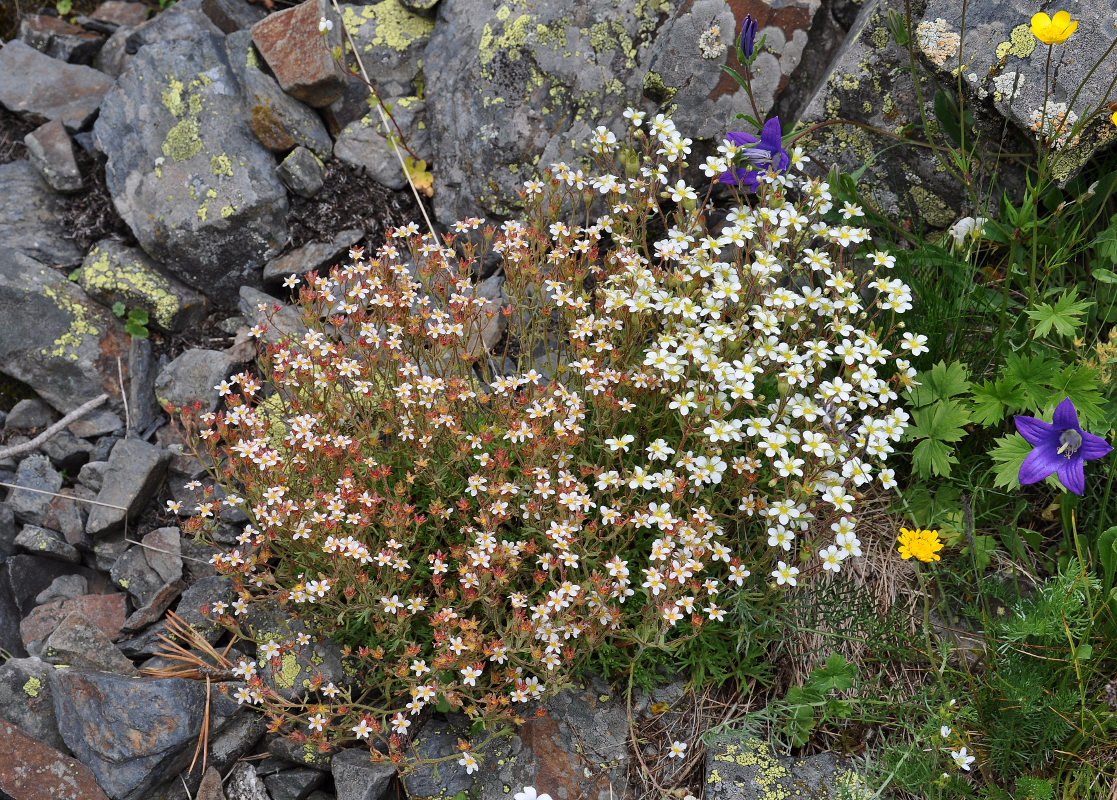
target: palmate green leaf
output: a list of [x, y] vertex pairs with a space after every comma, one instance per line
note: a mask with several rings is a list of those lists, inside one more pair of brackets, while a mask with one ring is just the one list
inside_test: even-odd
[[1006, 378], [1002, 378], [996, 381], [987, 381], [972, 388], [972, 401], [971, 416], [973, 421], [984, 426], [998, 425], [1006, 415], [1025, 409], [1027, 394], [1016, 381]]
[[929, 439], [924, 439], [917, 444], [912, 453], [913, 464], [921, 477], [925, 478], [934, 475], [940, 477], [950, 477], [952, 465], [959, 463], [951, 449], [940, 441]]
[[1045, 338], [1053, 328], [1060, 336], [1071, 336], [1084, 321], [1082, 317], [1094, 303], [1090, 300], [1077, 300], [1077, 289], [1073, 287], [1064, 292], [1053, 306], [1048, 303], [1039, 304], [1037, 308], [1025, 310], [1026, 315], [1037, 323], [1033, 337], [1037, 339]]
[[1014, 489], [1019, 487], [1019, 473], [1020, 467], [1026, 457], [1032, 451], [1032, 445], [1017, 433], [995, 439], [994, 448], [989, 452], [994, 464], [991, 470], [994, 476], [994, 488]]
[[957, 442], [966, 434], [963, 426], [970, 422], [970, 414], [965, 405], [958, 401], [951, 400], [944, 402], [940, 401], [928, 408], [917, 409], [913, 411], [914, 424], [911, 429], [912, 438], [927, 438], [945, 442]]
[[1106, 415], [1102, 405], [1106, 400], [1099, 388], [1099, 376], [1097, 370], [1084, 366], [1072, 365], [1066, 367], [1053, 376], [1049, 383], [1050, 394], [1045, 405], [1045, 411], [1049, 414], [1053, 412], [1055, 406], [1068, 396], [1074, 405], [1078, 414], [1080, 423], [1089, 425], [1098, 422], [1107, 422]]
[[926, 406], [938, 400], [948, 400], [969, 390], [971, 384], [968, 378], [968, 371], [965, 365], [957, 361], [953, 361], [949, 365], [941, 360], [928, 371], [921, 372], [916, 379], [921, 385], [912, 388], [909, 393], [913, 404], [917, 406]]
[[1111, 265], [1117, 265], [1117, 214], [1110, 218], [1109, 226], [1104, 230], [1091, 242], [1096, 256], [1099, 260], [1104, 261]]
[[1055, 360], [1045, 355], [1032, 356], [1013, 354], [1008, 357], [1004, 370], [1005, 379], [1014, 381], [1025, 394], [1026, 398], [1023, 407], [1028, 408], [1041, 408], [1048, 402], [1051, 390], [1050, 383], [1059, 372], [1060, 366]]

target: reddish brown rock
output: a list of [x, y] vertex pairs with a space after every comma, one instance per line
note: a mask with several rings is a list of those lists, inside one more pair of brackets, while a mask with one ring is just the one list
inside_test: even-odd
[[71, 131], [78, 131], [87, 124], [97, 111], [105, 94], [113, 86], [112, 78], [92, 68], [66, 63], [50, 57], [18, 40], [6, 43], [0, 50], [0, 104], [13, 112], [43, 122], [58, 119]]
[[325, 107], [342, 95], [344, 76], [330, 52], [331, 48], [340, 44], [340, 21], [334, 21], [334, 30], [324, 37], [319, 30], [319, 20], [324, 17], [331, 18], [335, 17], [326, 0], [307, 0], [299, 5], [270, 15], [251, 28], [253, 41], [285, 92], [312, 107]]
[[0, 740], [5, 744], [0, 749], [0, 791], [19, 800], [108, 800], [89, 769], [75, 759], [67, 756], [25, 733], [10, 723], [0, 719]]
[[145, 4], [133, 2], [124, 2], [120, 0], [107, 0], [98, 6], [96, 10], [90, 15], [92, 19], [122, 27], [136, 27], [143, 23], [147, 18], [150, 8]]
[[58, 626], [61, 621], [74, 611], [79, 611], [112, 641], [121, 637], [121, 629], [126, 619], [126, 596], [121, 593], [103, 595], [86, 595], [70, 600], [58, 600], [36, 607], [20, 623], [21, 637], [28, 650], [38, 650], [43, 642]]
[[214, 768], [210, 767], [204, 775], [195, 795], [195, 800], [226, 800], [226, 796], [223, 791], [221, 777], [220, 773]]

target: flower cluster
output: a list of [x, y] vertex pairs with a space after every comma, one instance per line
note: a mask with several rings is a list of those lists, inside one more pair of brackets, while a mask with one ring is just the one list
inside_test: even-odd
[[935, 530], [913, 529], [901, 528], [901, 533], [898, 539], [898, 548], [900, 556], [905, 560], [913, 558], [923, 562], [939, 561], [941, 558], [938, 553], [944, 546], [939, 539], [939, 533]]
[[[581, 656], [603, 642], [664, 646], [726, 621], [748, 580], [753, 591], [828, 575], [861, 555], [856, 508], [866, 492], [895, 485], [885, 461], [905, 431], [909, 416], [894, 403], [916, 374], [906, 357], [924, 351], [926, 338], [903, 330], [899, 317], [912, 306], [911, 289], [889, 274], [894, 258], [870, 245], [856, 205], [835, 206], [825, 181], [794, 175], [809, 159], [772, 139], [729, 140], [701, 166], [709, 179], [727, 173], [748, 144], [753, 202], [740, 197], [719, 221], [682, 172], [691, 142], [666, 118], [629, 109], [626, 133], [596, 129], [583, 165], [558, 164], [524, 186], [525, 218], [496, 227], [465, 219], [441, 242], [405, 226], [369, 257], [355, 249], [348, 265], [306, 277], [299, 296], [303, 327], [270, 344], [262, 361], [268, 398], [255, 378], [237, 375], [225, 385], [227, 408], [189, 422], [224, 471], [221, 482], [250, 520], [235, 548], [217, 558], [218, 569], [233, 576], [241, 601], [277, 602], [340, 639], [368, 677], [362, 687], [322, 689], [302, 714], [254, 682], [244, 697], [267, 708], [274, 724], [325, 746], [380, 736], [397, 758], [415, 714], [442, 704], [485, 719], [521, 721], [528, 704], [565, 685]], [[473, 271], [489, 252], [499, 254], [505, 279], [500, 292], [481, 293]], [[204, 494], [190, 530], [216, 525], [218, 503]], [[475, 769], [477, 757], [463, 748], [462, 764]], [[276, 658], [267, 642], [257, 657]]]

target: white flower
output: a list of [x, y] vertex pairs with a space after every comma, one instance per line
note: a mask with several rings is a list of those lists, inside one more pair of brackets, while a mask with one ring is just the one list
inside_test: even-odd
[[953, 238], [955, 247], [960, 248], [964, 246], [967, 237], [977, 239], [982, 235], [985, 223], [989, 221], [987, 218], [981, 217], [976, 218], [968, 216], [963, 218], [953, 225], [948, 231], [949, 235]]
[[968, 754], [967, 748], [963, 746], [958, 751], [951, 751], [951, 756], [957, 766], [965, 771], [970, 771], [970, 765], [975, 761], [975, 757]]
[[685, 742], [679, 741], [675, 741], [669, 746], [668, 757], [671, 758], [679, 758], [683, 756], [688, 746]]
[[940, 733], [943, 738], [949, 738], [953, 732], [950, 726], [944, 724], [940, 729]]
[[539, 794], [533, 786], [527, 786], [515, 794], [513, 800], [552, 800], [551, 796], [546, 793]]
[[475, 757], [466, 751], [462, 756], [457, 763], [466, 768], [467, 774], [471, 774], [479, 769], [479, 763]]
[[324, 34], [333, 29], [333, 21], [324, 16], [319, 19], [318, 31]]

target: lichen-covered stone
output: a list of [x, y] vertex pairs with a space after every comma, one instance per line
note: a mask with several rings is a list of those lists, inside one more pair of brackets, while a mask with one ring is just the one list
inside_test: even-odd
[[54, 667], [38, 659], [24, 658], [10, 658], [0, 666], [0, 719], [13, 723], [26, 733], [59, 750], [66, 751], [66, 746], [58, 732], [49, 685], [49, 673]]
[[286, 238], [287, 195], [275, 174], [274, 159], [250, 130], [242, 115], [243, 101], [222, 37], [201, 31], [193, 39], [155, 42], [142, 46], [107, 97], [93, 131], [99, 148], [107, 154], [106, 178], [115, 206], [145, 251], [179, 279], [217, 301], [231, 302], [239, 285], [258, 283], [258, 268], [276, 252]]
[[17, 546], [30, 553], [71, 563], [76, 563], [80, 562], [80, 556], [75, 547], [66, 542], [62, 534], [56, 531], [46, 529], [33, 525], [26, 525], [14, 541]]
[[151, 323], [161, 329], [174, 332], [182, 331], [205, 318], [207, 307], [205, 297], [172, 277], [167, 275], [139, 248], [129, 247], [114, 239], [103, 239], [94, 246], [83, 260], [78, 283], [88, 294], [108, 306], [120, 301], [129, 309], [139, 308], [148, 312]]
[[372, 762], [370, 749], [364, 748], [349, 748], [334, 754], [330, 766], [334, 781], [337, 800], [380, 800], [389, 785], [396, 775], [395, 767], [389, 762], [385, 763]]
[[162, 406], [170, 405], [180, 409], [199, 400], [206, 411], [214, 411], [221, 400], [217, 386], [233, 374], [239, 362], [222, 351], [192, 349], [184, 352], [161, 370], [155, 381], [155, 393]]
[[832, 753], [824, 753], [802, 758], [776, 756], [767, 742], [745, 737], [736, 740], [723, 736], [717, 744], [708, 745], [706, 751], [706, 777], [705, 796], [710, 800], [766, 800], [773, 797], [800, 798], [804, 800], [836, 800], [841, 797], [872, 797], [855, 773], [844, 767]]
[[30, 525], [38, 525], [43, 522], [50, 506], [51, 494], [58, 492], [62, 484], [62, 477], [53, 467], [47, 457], [40, 455], [32, 455], [22, 460], [17, 470], [14, 484], [18, 487], [24, 487], [30, 491], [12, 490], [7, 500], [8, 505], [14, 513], [17, 521]]
[[250, 31], [238, 31], [229, 35], [226, 40], [230, 63], [240, 85], [243, 98], [243, 110], [250, 128], [262, 144], [271, 151], [285, 153], [298, 146], [307, 147], [320, 158], [329, 158], [332, 148], [332, 142], [323, 122], [313, 110], [282, 90], [276, 80], [260, 68]]
[[75, 610], [65, 617], [43, 644], [42, 657], [47, 663], [94, 669], [135, 677], [139, 673], [133, 665], [97, 626], [79, 611]]
[[214, 24], [224, 32], [230, 34], [236, 31], [250, 28], [265, 17], [267, 13], [264, 9], [250, 3], [245, 0], [202, 0], [201, 8]]
[[170, 456], [167, 452], [138, 439], [124, 439], [117, 442], [110, 455], [102, 486], [97, 498], [98, 504], [92, 507], [87, 521], [86, 530], [92, 536], [97, 537], [113, 533], [123, 527], [126, 519], [132, 520], [152, 498], [154, 492], [163, 481]]
[[53, 120], [38, 128], [25, 136], [24, 141], [31, 161], [51, 188], [61, 193], [71, 193], [80, 190], [83, 184], [80, 170], [77, 164], [72, 142], [60, 120]]
[[1082, 3], [1071, 11], [1079, 26], [1065, 44], [1051, 48], [1050, 76], [1055, 80], [1047, 87], [1048, 47], [1038, 42], [1030, 31], [1029, 20], [1036, 6], [1023, 0], [972, 0], [964, 6], [949, 0], [930, 0], [920, 23], [915, 28], [914, 39], [927, 63], [945, 80], [954, 85], [960, 63], [967, 91], [976, 115], [988, 114], [989, 103], [999, 111], [986, 127], [992, 132], [1001, 129], [1003, 115], [1034, 141], [1042, 140], [1056, 153], [1048, 163], [1056, 180], [1064, 181], [1078, 172], [1097, 150], [1117, 144], [1117, 129], [1106, 114], [1097, 115], [1088, 126], [1075, 126], [1095, 109], [1105, 109], [1117, 96], [1113, 75], [1117, 73], [1117, 53], [1110, 48], [1117, 29], [1114, 7], [1109, 3]]
[[70, 600], [57, 600], [34, 608], [20, 623], [21, 636], [28, 652], [38, 656], [43, 643], [56, 628], [61, 621], [74, 611], [80, 611], [111, 640], [119, 638], [126, 611], [126, 595], [113, 593], [106, 595], [86, 595]]
[[272, 14], [252, 27], [252, 38], [283, 90], [295, 98], [314, 107], [327, 106], [339, 97], [342, 91], [342, 74], [330, 50], [341, 45], [341, 30], [335, 28], [323, 36], [319, 29], [320, 18], [335, 16], [327, 0], [306, 0], [301, 4]]
[[80, 130], [91, 120], [112, 84], [111, 78], [90, 67], [67, 63], [44, 54], [20, 41], [16, 40], [4, 44], [0, 51], [0, 104], [13, 112], [41, 122], [58, 119], [72, 132]]
[[[391, 189], [401, 189], [408, 185], [400, 161], [386, 137], [380, 113], [375, 109], [369, 109], [365, 116], [348, 124], [338, 135], [334, 148], [334, 154], [339, 160], [365, 169], [374, 180]], [[415, 95], [390, 99], [391, 112], [390, 129], [394, 135], [398, 130], [409, 150], [400, 147], [400, 155], [405, 158], [409, 156], [408, 150], [417, 158], [428, 162], [433, 158], [425, 117], [426, 104]]]

